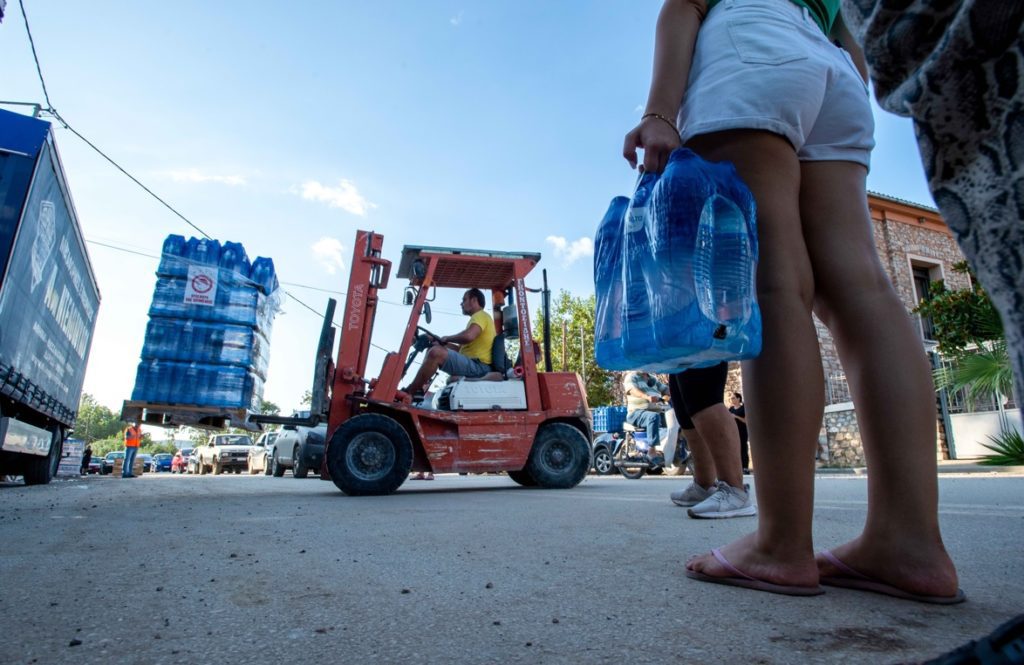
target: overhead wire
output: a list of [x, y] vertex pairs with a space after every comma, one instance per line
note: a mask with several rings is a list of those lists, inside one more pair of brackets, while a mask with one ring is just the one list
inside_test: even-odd
[[[210, 235], [134, 176], [67, 122], [54, 107], [50, 99], [23, 0], [19, 0], [20, 7], [38, 76], [47, 107], [40, 110], [53, 117], [64, 127], [171, 212], [204, 237], [212, 240]], [[158, 256], [94, 240], [87, 240], [92, 244], [146, 257], [159, 259]], [[285, 294], [300, 305], [319, 317], [321, 313], [285, 289], [281, 289]], [[343, 298], [347, 296], [338, 292], [311, 286], [282, 282], [280, 283], [324, 292], [337, 294]], [[398, 306], [406, 306], [402, 303], [378, 299], [378, 302]], [[386, 352], [391, 351], [371, 342], [371, 346]], [[332, 325], [341, 328], [336, 322], [332, 321]], [[454, 314], [450, 312], [438, 311], [443, 314]]]

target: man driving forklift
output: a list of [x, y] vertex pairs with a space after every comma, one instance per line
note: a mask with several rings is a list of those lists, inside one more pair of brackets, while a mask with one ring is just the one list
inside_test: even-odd
[[492, 371], [492, 345], [496, 336], [494, 319], [485, 312], [485, 296], [479, 288], [472, 288], [464, 292], [461, 303], [462, 313], [470, 317], [467, 327], [459, 333], [434, 339], [415, 378], [403, 391], [411, 395], [414, 402], [422, 399], [432, 378], [439, 369], [452, 376], [460, 376], [468, 378], [480, 378]]

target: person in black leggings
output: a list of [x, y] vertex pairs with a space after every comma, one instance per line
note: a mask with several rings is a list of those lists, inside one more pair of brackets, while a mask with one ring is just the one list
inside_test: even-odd
[[723, 398], [727, 374], [727, 362], [712, 367], [690, 369], [670, 377], [669, 385], [673, 407], [689, 446], [693, 461], [694, 480], [687, 488], [671, 493], [671, 499], [674, 504], [689, 508], [688, 513], [693, 518], [724, 518], [757, 515], [757, 510], [752, 498], [743, 483], [738, 430], [733, 416], [724, 405]]

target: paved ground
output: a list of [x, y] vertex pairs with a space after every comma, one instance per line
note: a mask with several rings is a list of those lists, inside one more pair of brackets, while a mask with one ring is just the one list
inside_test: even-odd
[[[681, 563], [687, 555], [724, 543], [754, 527], [753, 519], [695, 522], [665, 499], [680, 480], [648, 477], [638, 481], [591, 477], [573, 491], [524, 490], [502, 476], [440, 476], [435, 482], [409, 482], [391, 497], [350, 498], [318, 479], [149, 475], [129, 482], [108, 477], [56, 482], [43, 488], [0, 484], [0, 663], [278, 663], [293, 659], [308, 663], [425, 662], [618, 663], [622, 662], [891, 663], [927, 659], [983, 634], [1024, 609], [1024, 473], [1014, 474], [944, 474], [941, 481], [943, 529], [970, 601], [958, 607], [935, 607], [837, 589], [817, 598], [791, 598], [693, 582], [683, 577]], [[854, 536], [864, 515], [866, 483], [864, 476], [826, 474], [817, 483], [816, 543], [826, 547]]]

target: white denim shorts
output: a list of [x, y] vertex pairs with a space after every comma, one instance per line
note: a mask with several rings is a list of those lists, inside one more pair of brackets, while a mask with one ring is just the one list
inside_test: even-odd
[[831, 43], [805, 9], [787, 0], [721, 0], [708, 14], [699, 31], [688, 86], [678, 121], [684, 143], [695, 136], [732, 129], [761, 129], [781, 135], [790, 141], [801, 161], [851, 161], [869, 167], [874, 128], [868, 89], [847, 52]]

